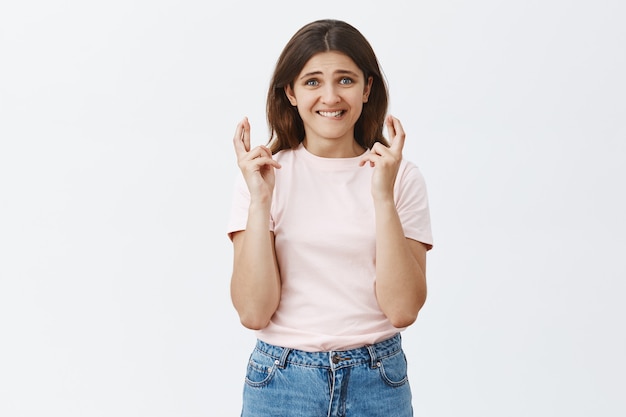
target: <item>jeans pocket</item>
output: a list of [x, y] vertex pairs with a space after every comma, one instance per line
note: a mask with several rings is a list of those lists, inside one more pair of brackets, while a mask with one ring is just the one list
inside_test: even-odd
[[276, 370], [276, 363], [275, 359], [255, 349], [249, 359], [246, 372], [245, 382], [252, 387], [262, 387], [267, 385], [271, 380]]
[[386, 384], [392, 387], [398, 387], [404, 384], [408, 381], [407, 370], [407, 364], [406, 357], [403, 351], [398, 351], [392, 355], [378, 360], [378, 366], [381, 378]]

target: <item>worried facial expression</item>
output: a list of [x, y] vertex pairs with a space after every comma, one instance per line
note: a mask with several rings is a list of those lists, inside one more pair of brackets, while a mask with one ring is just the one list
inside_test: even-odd
[[319, 53], [311, 57], [293, 83], [293, 88], [289, 86], [285, 87], [285, 92], [292, 105], [296, 106], [304, 124], [305, 134], [305, 141], [309, 143], [329, 141], [354, 142], [354, 126], [361, 114], [363, 105], [367, 102], [372, 83], [372, 77], [366, 79], [363, 73], [351, 58], [342, 53], [331, 51]]

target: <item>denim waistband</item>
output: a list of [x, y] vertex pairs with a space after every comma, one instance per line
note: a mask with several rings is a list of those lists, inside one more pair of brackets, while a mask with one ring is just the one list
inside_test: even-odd
[[275, 364], [283, 369], [287, 363], [311, 367], [330, 368], [338, 369], [337, 368], [369, 362], [372, 368], [377, 367], [379, 360], [392, 355], [401, 350], [401, 337], [399, 333], [390, 338], [374, 344], [348, 350], [337, 351], [311, 352], [277, 346], [266, 343], [258, 339], [255, 349], [275, 359]]

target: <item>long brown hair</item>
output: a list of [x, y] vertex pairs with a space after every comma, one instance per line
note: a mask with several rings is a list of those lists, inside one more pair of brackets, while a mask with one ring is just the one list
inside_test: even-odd
[[368, 149], [376, 142], [388, 144], [382, 133], [383, 126], [388, 104], [388, 92], [386, 83], [376, 56], [369, 42], [357, 29], [344, 21], [324, 19], [309, 23], [297, 31], [285, 46], [277, 62], [267, 96], [267, 119], [270, 131], [269, 146], [273, 153], [286, 149], [295, 149], [304, 139], [304, 125], [296, 107], [292, 106], [285, 93], [285, 85], [293, 86], [294, 81], [304, 66], [312, 56], [320, 52], [337, 51], [351, 58], [363, 72], [366, 80], [371, 76], [373, 79], [370, 94], [355, 125], [354, 135], [358, 144]]

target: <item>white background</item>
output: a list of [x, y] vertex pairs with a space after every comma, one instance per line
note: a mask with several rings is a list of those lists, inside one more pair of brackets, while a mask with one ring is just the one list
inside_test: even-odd
[[224, 230], [236, 166], [231, 141], [237, 121], [250, 117], [255, 145], [266, 142], [265, 96], [273, 66], [286, 40], [303, 24], [324, 17], [344, 19], [358, 27], [374, 46], [390, 84], [391, 112], [400, 118], [408, 134], [404, 155], [419, 165], [429, 185], [435, 245], [428, 258], [429, 299], [416, 324], [404, 332], [416, 417], [626, 416], [626, 265], [625, 181], [626, 177], [626, 7], [621, 0], [463, 1], [258, 1], [27, 1], [3, 1], [0, 12], [0, 415], [4, 417], [38, 416], [89, 417], [238, 416], [246, 360], [255, 340], [253, 334], [240, 326], [227, 294], [232, 251]]

